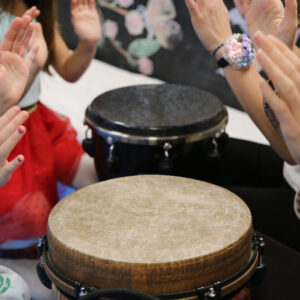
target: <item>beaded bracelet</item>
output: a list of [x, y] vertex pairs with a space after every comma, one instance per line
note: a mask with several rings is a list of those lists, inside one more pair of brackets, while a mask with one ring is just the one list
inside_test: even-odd
[[254, 47], [250, 38], [245, 34], [233, 34], [229, 39], [224, 42], [223, 51], [223, 57], [216, 62], [216, 67], [224, 67], [230, 64], [233, 68], [238, 69], [243, 69], [247, 67], [252, 64], [254, 57], [255, 59], [256, 53]]
[[224, 46], [224, 42], [222, 42], [222, 43], [218, 45], [215, 49], [210, 52], [210, 55], [214, 57], [216, 53], [220, 48]]

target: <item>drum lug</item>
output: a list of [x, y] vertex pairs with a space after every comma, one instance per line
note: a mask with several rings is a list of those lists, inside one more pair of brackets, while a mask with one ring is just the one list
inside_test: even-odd
[[119, 157], [114, 154], [115, 148], [115, 143], [112, 137], [109, 136], [106, 140], [109, 146], [109, 151], [107, 161], [109, 168], [111, 172], [116, 173], [119, 171], [120, 163], [119, 165], [120, 161]]
[[170, 155], [169, 151], [171, 150], [173, 146], [169, 142], [165, 142], [163, 146], [164, 152], [164, 158], [160, 161], [158, 166], [159, 170], [159, 173], [164, 174], [171, 174], [173, 170], [174, 166], [173, 160], [171, 158], [170, 160]]
[[210, 298], [221, 299], [221, 289], [220, 282], [217, 282], [212, 285], [214, 286], [209, 288], [208, 297]]
[[88, 138], [88, 131], [90, 130], [89, 127], [86, 131], [85, 138], [82, 142], [82, 147], [87, 154], [91, 157], [95, 157], [95, 144], [93, 139], [92, 138]]
[[212, 298], [217, 299], [221, 299], [221, 282], [215, 282], [214, 284], [208, 287], [203, 287], [197, 288], [198, 298], [198, 300], [203, 300]]
[[210, 144], [211, 148], [209, 152], [207, 154], [208, 157], [210, 158], [219, 160], [220, 158], [220, 154], [218, 150], [218, 145], [216, 137], [213, 137]]
[[263, 238], [259, 237], [255, 234], [254, 238], [256, 247], [258, 247], [259, 257], [258, 263], [256, 267], [256, 270], [254, 274], [251, 279], [252, 286], [257, 286], [262, 283], [266, 274], [266, 266], [263, 262], [263, 258], [265, 246], [265, 242], [264, 242]]

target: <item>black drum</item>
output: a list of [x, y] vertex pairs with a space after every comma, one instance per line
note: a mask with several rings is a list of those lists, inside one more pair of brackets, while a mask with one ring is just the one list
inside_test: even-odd
[[117, 177], [141, 174], [167, 174], [201, 179], [201, 173], [205, 168], [204, 161], [218, 159], [220, 154], [218, 150], [220, 141], [224, 140], [225, 132], [228, 116], [226, 109], [219, 99], [210, 93], [193, 87], [174, 84], [157, 84], [155, 85], [145, 85], [131, 86], [109, 91], [97, 97], [86, 109], [85, 122], [92, 131], [92, 137], [86, 138], [83, 142], [83, 147], [87, 153], [94, 157], [97, 171], [100, 180]]

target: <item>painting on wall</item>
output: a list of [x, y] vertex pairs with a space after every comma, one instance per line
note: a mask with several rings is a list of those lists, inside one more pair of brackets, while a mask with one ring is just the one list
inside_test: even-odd
[[[184, 0], [96, 0], [101, 22], [102, 37], [97, 51], [96, 58], [120, 68], [154, 77], [170, 83], [176, 83], [194, 86], [213, 93], [225, 104], [238, 109], [242, 109], [226, 81], [221, 70], [216, 70], [214, 59], [203, 46], [194, 32]], [[60, 0], [58, 4], [58, 19], [63, 36], [68, 45], [73, 50], [78, 43], [70, 21], [70, 0]], [[240, 17], [231, 0], [225, 2], [229, 10], [233, 32], [241, 32], [247, 30], [244, 20]]]
[[[130, 66], [137, 69], [140, 72], [147, 75], [152, 75], [154, 71], [154, 64], [151, 58], [154, 55], [161, 49], [170, 50], [174, 50], [183, 39], [183, 33], [180, 24], [175, 20], [176, 16], [176, 8], [172, 0], [148, 0], [146, 4], [141, 4], [140, 1], [130, 0], [98, 0], [98, 7], [109, 10], [115, 13], [115, 18], [105, 18], [103, 21], [103, 30], [104, 36], [111, 44], [127, 61]], [[124, 46], [120, 36], [120, 29], [121, 25], [126, 30], [128, 35], [132, 38], [128, 44]], [[100, 47], [103, 43], [101, 40]]]

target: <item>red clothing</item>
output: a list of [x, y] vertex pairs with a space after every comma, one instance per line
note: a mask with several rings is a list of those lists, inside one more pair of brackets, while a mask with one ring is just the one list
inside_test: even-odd
[[23, 239], [42, 236], [46, 231], [47, 220], [50, 210], [58, 202], [57, 186], [56, 188], [57, 181], [67, 184], [71, 183], [77, 170], [81, 158], [84, 152], [76, 137], [76, 132], [71, 125], [68, 118], [52, 111], [39, 102], [37, 109], [31, 113], [29, 118], [24, 125], [28, 131], [11, 153], [8, 160], [10, 160], [19, 154], [23, 154], [25, 158], [24, 163], [15, 171], [7, 184], [0, 188], [0, 244], [10, 240]]

